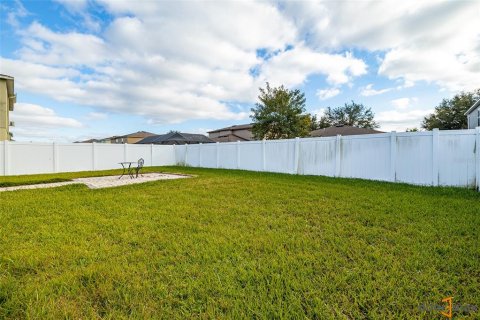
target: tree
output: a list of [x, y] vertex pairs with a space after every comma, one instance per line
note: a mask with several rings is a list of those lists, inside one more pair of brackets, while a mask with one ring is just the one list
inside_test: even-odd
[[312, 123], [312, 116], [305, 112], [305, 95], [298, 90], [289, 90], [283, 86], [277, 87], [271, 87], [267, 81], [266, 88], [260, 88], [259, 101], [251, 110], [253, 114], [251, 117], [253, 121], [253, 125], [252, 132], [255, 139], [282, 139], [299, 137], [303, 137], [309, 134]]
[[436, 107], [433, 113], [425, 117], [421, 125], [421, 127], [427, 130], [431, 130], [437, 128], [441, 130], [464, 129], [468, 128], [467, 119], [465, 113], [480, 97], [480, 88], [471, 92], [462, 92], [449, 99], [443, 99], [441, 103]]
[[368, 128], [372, 129], [380, 127], [379, 125], [374, 119], [374, 114], [371, 109], [366, 107], [362, 104], [358, 104], [353, 101], [350, 104], [346, 103], [343, 107], [333, 108], [328, 107], [324, 114], [321, 118], [319, 124], [320, 128], [324, 128], [332, 126], [341, 125], [353, 126], [363, 128]]
[[408, 128], [407, 127], [406, 132], [417, 132], [421, 131], [417, 128], [415, 127], [413, 128]]
[[310, 113], [310, 118], [311, 122], [309, 130], [312, 131], [316, 130], [321, 128], [319, 120], [317, 119], [317, 115], [311, 115]]

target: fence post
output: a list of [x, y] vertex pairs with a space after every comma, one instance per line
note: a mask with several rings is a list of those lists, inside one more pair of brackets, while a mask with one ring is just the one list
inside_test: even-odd
[[198, 152], [198, 167], [202, 167], [202, 152], [201, 147], [202, 149], [202, 143], [199, 143]]
[[219, 142], [217, 141], [215, 145], [216, 145], [216, 167], [218, 170], [219, 166]]
[[8, 140], [4, 140], [4, 169], [3, 167], [4, 174], [6, 177], [9, 173], [9, 142]]
[[299, 137], [297, 137], [295, 138], [294, 147], [294, 163], [293, 174], [298, 174], [299, 158], [299, 150], [300, 142]]
[[396, 154], [397, 150], [396, 135], [396, 131], [391, 131], [390, 136], [390, 181], [395, 182], [396, 180]]
[[[150, 144], [150, 151], [151, 161], [151, 165], [152, 167], [154, 162], [153, 159], [153, 148], [154, 148], [153, 144]], [[175, 149], [175, 144], [174, 146], [174, 151]]]
[[237, 140], [236, 145], [236, 155], [237, 169], [240, 169], [240, 142], [241, 141]]
[[439, 148], [439, 130], [438, 128], [434, 128], [432, 132], [432, 185], [434, 186], [438, 186], [439, 182], [439, 168], [438, 164], [439, 154], [438, 156]]
[[53, 172], [56, 173], [58, 172], [58, 147], [56, 142], [53, 142], [53, 154], [52, 158], [53, 164]]
[[262, 141], [262, 171], [265, 172], [266, 170], [266, 141], [264, 138]]
[[476, 164], [476, 190], [479, 191], [480, 191], [480, 126], [478, 127], [476, 127], [475, 136], [476, 136], [475, 143]]
[[92, 170], [95, 171], [96, 169], [96, 143], [94, 142], [92, 142]]
[[335, 157], [335, 172], [334, 176], [337, 177], [341, 176], [340, 175], [341, 157], [341, 149], [340, 151], [341, 145], [341, 135], [337, 135], [336, 138]]
[[184, 166], [187, 166], [187, 162], [188, 156], [187, 158], [188, 150], [188, 145], [186, 142], [185, 147], [184, 162]]
[[127, 143], [125, 143], [123, 144], [124, 148], [124, 160], [125, 162], [129, 160], [127, 160], [128, 156]]

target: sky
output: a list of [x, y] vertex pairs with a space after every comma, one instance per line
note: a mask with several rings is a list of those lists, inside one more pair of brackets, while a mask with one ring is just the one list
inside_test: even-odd
[[54, 141], [65, 142], [120, 135], [142, 130], [160, 134], [173, 130], [192, 133], [200, 133], [235, 124], [250, 123], [250, 110], [255, 104], [260, 89], [267, 82], [275, 86], [282, 85], [305, 92], [307, 112], [320, 115], [328, 107], [339, 107], [352, 100], [371, 108], [383, 131], [404, 131], [408, 128], [419, 127], [423, 117], [431, 112], [445, 98], [480, 87], [480, 1], [187, 1], [62, 0], [48, 1], [7, 0], [0, 2], [0, 73], [15, 77], [16, 105], [11, 117], [15, 124], [12, 130], [16, 141]]

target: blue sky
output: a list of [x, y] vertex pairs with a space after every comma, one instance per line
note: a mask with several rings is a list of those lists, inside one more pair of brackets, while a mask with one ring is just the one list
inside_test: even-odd
[[11, 117], [17, 124], [12, 130], [17, 141], [72, 141], [123, 134], [141, 130], [159, 133], [175, 130], [196, 133], [231, 125], [249, 122], [249, 110], [255, 103], [259, 87], [268, 82], [302, 90], [306, 95], [308, 112], [320, 114], [327, 107], [337, 107], [352, 100], [371, 107], [384, 131], [397, 130], [420, 126], [421, 121], [443, 98], [447, 98], [462, 90], [471, 90], [480, 86], [480, 1], [304, 1], [300, 2], [264, 1], [162, 1], [84, 0], [28, 1], [6, 0], [0, 4], [0, 73], [14, 76], [17, 95], [17, 106]]

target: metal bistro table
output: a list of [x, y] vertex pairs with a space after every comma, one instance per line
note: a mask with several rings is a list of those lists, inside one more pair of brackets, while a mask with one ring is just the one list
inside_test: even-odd
[[120, 162], [118, 163], [122, 166], [123, 170], [122, 175], [118, 178], [121, 179], [125, 174], [126, 173], [131, 177], [132, 164], [137, 163], [135, 162]]

